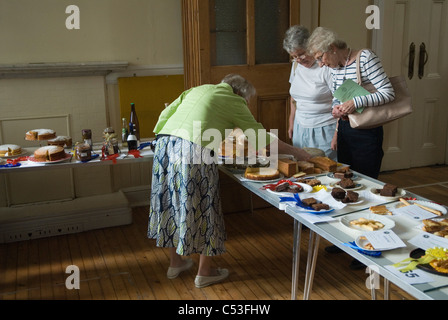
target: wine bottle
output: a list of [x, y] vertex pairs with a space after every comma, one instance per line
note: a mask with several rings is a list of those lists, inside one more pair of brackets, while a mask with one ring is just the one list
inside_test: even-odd
[[[137, 141], [140, 141], [140, 133], [138, 117], [135, 108], [135, 104], [131, 102], [130, 122], [129, 125], [129, 134], [133, 134], [137, 137]], [[131, 125], [132, 123], [133, 130], [131, 130]]]
[[130, 123], [129, 128], [129, 134], [127, 138], [128, 150], [136, 150], [138, 147], [138, 143], [136, 135], [134, 133], [135, 131], [132, 123]]
[[122, 146], [127, 146], [127, 139], [129, 134], [127, 122], [126, 118], [122, 118], [122, 136], [121, 134], [122, 142]]

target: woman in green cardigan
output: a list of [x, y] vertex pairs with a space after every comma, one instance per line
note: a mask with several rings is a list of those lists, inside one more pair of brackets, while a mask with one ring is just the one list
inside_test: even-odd
[[255, 92], [254, 87], [245, 79], [238, 75], [228, 75], [217, 85], [207, 84], [190, 89], [184, 92], [161, 113], [154, 130], [157, 138], [154, 154], [150, 210], [148, 228], [148, 238], [156, 239], [156, 246], [170, 248], [170, 264], [167, 274], [167, 278], [174, 279], [182, 272], [192, 267], [193, 263], [191, 258], [181, 258], [196, 253], [200, 255], [197, 275], [195, 279], [196, 287], [201, 288], [224, 280], [228, 275], [228, 269], [212, 268], [212, 257], [225, 253], [226, 234], [220, 200], [218, 167], [215, 159], [219, 145], [234, 128], [240, 128], [245, 132], [252, 130], [257, 133], [254, 147], [259, 150], [274, 142], [278, 143], [278, 152], [292, 155], [298, 160], [306, 160], [311, 156], [303, 150], [282, 142], [266, 132], [261, 124], [256, 121], [248, 107], [248, 101]]

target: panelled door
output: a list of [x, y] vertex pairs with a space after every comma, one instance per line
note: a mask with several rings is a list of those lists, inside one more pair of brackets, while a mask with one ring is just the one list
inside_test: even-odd
[[258, 95], [251, 100], [249, 106], [256, 119], [264, 125], [267, 130], [277, 129], [280, 139], [287, 142], [287, 119], [289, 115], [289, 78], [291, 67], [288, 54], [283, 50], [282, 44], [284, 35], [289, 26], [299, 23], [299, 0], [182, 0], [183, 20], [185, 85], [186, 89], [205, 83], [219, 83], [224, 76], [231, 73], [240, 74], [254, 84]]
[[380, 6], [382, 14], [381, 29], [377, 32], [380, 36], [378, 41], [381, 58], [389, 76], [404, 74], [407, 78], [408, 86], [411, 92], [414, 111], [412, 115], [385, 126], [385, 133], [383, 170], [389, 170], [446, 163], [446, 158], [448, 115], [448, 0], [383, 0], [375, 2]]

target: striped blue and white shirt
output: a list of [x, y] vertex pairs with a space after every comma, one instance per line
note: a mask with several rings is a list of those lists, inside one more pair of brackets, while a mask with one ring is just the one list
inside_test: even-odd
[[[377, 92], [364, 96], [359, 96], [354, 98], [354, 103], [356, 108], [369, 107], [373, 107], [382, 105], [392, 101], [395, 99], [395, 92], [385, 71], [377, 55], [369, 50], [363, 50], [360, 57], [360, 69], [362, 81], [362, 84], [366, 84], [371, 83], [377, 90]], [[332, 91], [334, 92], [346, 79], [350, 79], [358, 83], [356, 71], [356, 61], [355, 61], [345, 67], [341, 67], [337, 69], [332, 69], [333, 79], [333, 86]], [[334, 97], [333, 106], [343, 104]]]

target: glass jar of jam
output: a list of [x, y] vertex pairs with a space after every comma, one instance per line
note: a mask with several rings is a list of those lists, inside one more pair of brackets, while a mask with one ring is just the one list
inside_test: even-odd
[[78, 161], [86, 161], [91, 160], [92, 157], [91, 152], [91, 148], [89, 144], [87, 143], [79, 143], [81, 144], [77, 144], [75, 148], [75, 156]]

